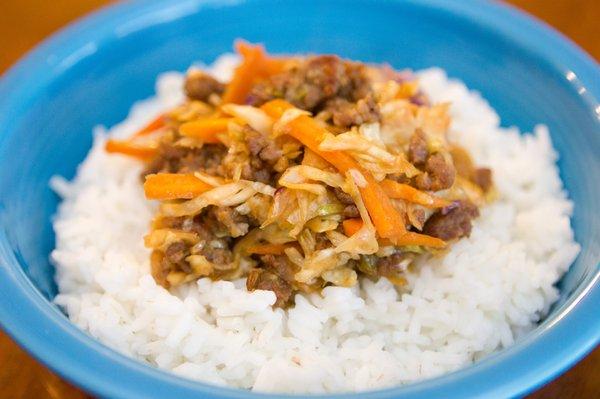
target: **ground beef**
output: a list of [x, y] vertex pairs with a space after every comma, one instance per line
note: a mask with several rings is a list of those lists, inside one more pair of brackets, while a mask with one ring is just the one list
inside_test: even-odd
[[414, 179], [414, 183], [418, 189], [430, 191], [437, 191], [449, 188], [453, 185], [456, 175], [456, 171], [451, 161], [447, 160], [441, 153], [435, 153], [428, 156], [424, 167], [425, 171]]
[[493, 184], [492, 177], [492, 173], [491, 169], [487, 168], [478, 168], [473, 171], [472, 178], [473, 182], [479, 186], [485, 193], [491, 188]]
[[347, 218], [356, 218], [360, 216], [360, 213], [356, 205], [352, 204], [353, 205], [348, 205], [344, 208], [343, 212], [343, 216]]
[[209, 242], [207, 246], [205, 246], [204, 250], [200, 252], [207, 260], [217, 265], [226, 265], [230, 264], [233, 260], [233, 255], [230, 249], [226, 247], [224, 248], [221, 247], [222, 244], [218, 240], [214, 240]]
[[190, 254], [190, 249], [187, 243], [180, 241], [169, 245], [164, 253], [156, 250], [152, 252], [151, 259], [151, 273], [154, 279], [162, 286], [169, 289], [170, 284], [167, 278], [170, 272], [178, 272], [191, 273], [192, 271], [189, 263], [185, 260]]
[[315, 250], [322, 250], [331, 247], [331, 243], [327, 237], [325, 233], [319, 233], [315, 234]]
[[231, 207], [218, 207], [214, 206], [208, 208], [205, 217], [208, 223], [212, 225], [211, 229], [218, 231], [222, 235], [225, 229], [226, 234], [232, 237], [238, 237], [246, 234], [251, 224], [254, 225], [257, 223], [252, 223], [249, 217], [241, 214]]
[[[275, 186], [280, 174], [275, 167], [283, 156], [283, 152], [273, 139], [267, 138], [247, 125], [243, 129], [246, 144], [249, 154], [249, 160], [242, 163], [241, 168], [241, 177], [246, 180], [256, 181]], [[222, 165], [222, 169], [226, 177], [232, 178], [239, 168], [240, 160], [235, 157], [226, 157]]]
[[276, 274], [262, 269], [254, 269], [249, 272], [246, 283], [247, 291], [262, 290], [274, 291], [276, 298], [275, 307], [284, 307], [291, 304], [293, 290], [291, 286], [283, 279]]
[[354, 201], [350, 195], [346, 193], [341, 189], [337, 187], [335, 188], [334, 189], [334, 193], [337, 198], [342, 204], [347, 205], [354, 205]]
[[241, 176], [243, 179], [261, 182], [267, 184], [274, 185], [276, 180], [275, 177], [276, 173], [271, 166], [263, 161], [259, 158], [251, 157], [249, 162], [243, 165], [242, 170]]
[[182, 263], [186, 263], [185, 260], [186, 257], [189, 256], [189, 245], [182, 241], [178, 241], [173, 243], [168, 246], [165, 252], [165, 258], [170, 262], [177, 265], [181, 265]]
[[410, 255], [403, 253], [397, 252], [389, 256], [381, 258], [378, 258], [376, 263], [377, 271], [377, 275], [381, 277], [396, 277], [404, 272], [405, 265], [406, 261]]
[[457, 201], [435, 213], [427, 220], [423, 228], [423, 233], [429, 235], [439, 238], [446, 241], [463, 237], [467, 237], [471, 234], [472, 225], [471, 220], [479, 216], [479, 210], [474, 204], [466, 200]]
[[355, 102], [351, 102], [342, 98], [338, 98], [328, 101], [325, 110], [330, 112], [332, 115], [332, 120], [334, 125], [345, 128], [355, 125], [360, 125], [364, 123], [372, 123], [380, 121], [380, 115], [379, 108], [373, 96], [368, 94], [366, 97]]
[[206, 144], [199, 148], [192, 148], [177, 146], [171, 144], [163, 143], [159, 149], [159, 154], [148, 166], [142, 174], [143, 176], [154, 173], [188, 173], [201, 170], [209, 174], [217, 176], [222, 176], [223, 172], [221, 164], [227, 152], [227, 147], [221, 144]]
[[411, 137], [409, 142], [408, 155], [408, 160], [412, 163], [418, 166], [423, 164], [427, 160], [428, 152], [427, 144], [425, 136], [423, 132], [418, 128]]
[[274, 306], [283, 307], [291, 304], [293, 291], [292, 285], [295, 280], [294, 276], [300, 269], [295, 265], [284, 255], [264, 255], [260, 257], [260, 267], [256, 269], [251, 270], [246, 283], [247, 289], [251, 291], [256, 289], [269, 290], [275, 293], [277, 300]]
[[274, 140], [247, 126], [244, 128], [246, 143], [250, 152], [253, 156], [257, 157], [271, 165], [273, 165], [282, 157], [283, 153], [281, 149], [276, 145]]
[[345, 206], [343, 210], [343, 215], [347, 218], [355, 218], [361, 216], [351, 196], [339, 188], [335, 187], [333, 191], [337, 199]]
[[264, 255], [260, 257], [261, 267], [268, 271], [277, 275], [284, 280], [289, 283], [294, 282], [294, 276], [299, 270], [297, 266], [290, 262], [286, 255]]
[[414, 185], [414, 182], [408, 177], [403, 173], [399, 174], [388, 174], [386, 178], [397, 182], [403, 184]]
[[219, 95], [223, 93], [225, 85], [221, 83], [209, 75], [201, 71], [195, 70], [189, 73], [186, 77], [184, 88], [187, 97], [191, 99], [207, 102], [209, 98], [212, 94], [217, 94]]
[[282, 73], [275, 75], [265, 82], [259, 83], [253, 87], [246, 103], [257, 106], [276, 98], [282, 98], [300, 108], [314, 112], [323, 107], [328, 100], [338, 97], [355, 102], [366, 96], [370, 91], [370, 85], [366, 75], [366, 70], [364, 65], [343, 61], [338, 57], [330, 55], [312, 57], [300, 65]]
[[233, 259], [233, 255], [231, 249], [233, 245], [233, 240], [229, 235], [227, 227], [222, 224], [215, 215], [215, 207], [210, 207], [202, 213], [191, 218], [166, 218], [160, 221], [163, 227], [177, 228], [186, 231], [196, 233], [199, 237], [199, 243], [194, 246], [194, 253], [205, 256], [207, 260], [218, 265], [225, 265], [231, 263]]

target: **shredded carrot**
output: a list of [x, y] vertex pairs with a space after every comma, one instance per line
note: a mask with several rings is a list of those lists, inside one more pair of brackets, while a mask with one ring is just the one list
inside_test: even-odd
[[283, 254], [285, 249], [290, 245], [282, 244], [263, 244], [261, 245], [256, 245], [248, 247], [245, 251], [249, 254], [266, 255], [276, 255]]
[[448, 206], [450, 202], [415, 188], [406, 184], [402, 184], [392, 180], [384, 179], [380, 184], [387, 196], [391, 198], [405, 200], [409, 202], [421, 205], [428, 207], [437, 208]]
[[162, 200], [185, 199], [191, 199], [211, 189], [213, 187], [192, 174], [183, 174], [160, 173], [147, 175], [144, 184], [144, 191], [147, 199]]
[[257, 46], [262, 51], [260, 60], [261, 64], [258, 70], [258, 77], [265, 78], [274, 75], [283, 71], [290, 60], [289, 58], [283, 57], [275, 57], [269, 56], [261, 46], [255, 45], [255, 46], [243, 41], [236, 42], [236, 50], [243, 58], [249, 58], [253, 56]]
[[[427, 235], [411, 232], [405, 232], [401, 237], [383, 238], [379, 239], [380, 244], [385, 245], [407, 246], [408, 245], [423, 246], [437, 248], [443, 248], [447, 244], [441, 239]], [[345, 235], [351, 236], [357, 232], [362, 227], [363, 223], [362, 219], [358, 218], [351, 219], [345, 219], [342, 223]]]
[[262, 72], [263, 77], [268, 77], [279, 73], [285, 70], [286, 65], [290, 60], [286, 58], [276, 57], [269, 57], [264, 60], [263, 73]]
[[165, 125], [164, 115], [159, 115], [158, 117], [151, 121], [151, 122], [141, 129], [134, 134], [133, 137], [145, 136], [161, 128]]
[[225, 92], [222, 97], [222, 104], [235, 103], [240, 104], [244, 102], [253, 85], [260, 79], [264, 79], [283, 71], [289, 59], [284, 57], [269, 57], [266, 53], [264, 47], [260, 45], [253, 45], [243, 41], [237, 41], [235, 45], [237, 51], [243, 58], [242, 62], [235, 70], [233, 77], [227, 86]]
[[219, 143], [220, 141], [215, 134], [227, 131], [228, 124], [231, 118], [212, 118], [210, 119], [202, 119], [189, 122], [182, 124], [179, 128], [179, 133], [184, 136], [197, 138], [207, 143]]
[[[308, 115], [301, 115], [287, 123], [287, 133], [298, 140], [307, 147], [330, 163], [343, 173], [353, 169], [362, 174], [367, 184], [363, 187], [359, 187], [360, 193], [377, 231], [381, 237], [399, 237], [406, 232], [402, 215], [396, 210], [382, 188], [370, 173], [362, 168], [350, 155], [340, 151], [320, 151], [319, 146], [327, 131]], [[276, 119], [280, 118], [286, 110], [293, 109], [292, 105], [283, 100], [272, 100], [261, 107], [267, 114]]]
[[142, 160], [147, 161], [151, 159], [155, 156], [157, 151], [156, 147], [146, 146], [141, 145], [137, 144], [130, 140], [117, 140], [111, 139], [106, 142], [105, 146], [105, 150], [110, 153], [118, 153], [126, 155], [137, 158]]
[[394, 237], [386, 239], [394, 245], [399, 246], [421, 246], [435, 248], [443, 248], [446, 246], [446, 242], [438, 238], [431, 236], [423, 234], [412, 232], [406, 232], [403, 236], [399, 237]]
[[236, 68], [233, 76], [226, 88], [222, 98], [222, 104], [235, 103], [240, 104], [244, 102], [253, 85], [263, 66], [265, 57], [265, 52], [263, 47], [258, 45], [254, 46], [239, 40], [236, 44], [237, 51], [243, 56], [243, 60], [240, 65]]
[[355, 234], [363, 226], [363, 222], [362, 219], [358, 218], [349, 218], [351, 219], [347, 219], [343, 220], [342, 225], [346, 236], [351, 236]]

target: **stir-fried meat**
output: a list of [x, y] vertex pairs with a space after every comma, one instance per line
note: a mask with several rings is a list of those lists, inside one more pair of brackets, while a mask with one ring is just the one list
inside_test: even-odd
[[283, 307], [291, 303], [293, 290], [291, 286], [283, 279], [276, 274], [262, 269], [252, 269], [249, 273], [246, 282], [246, 286], [249, 291], [260, 290], [264, 290], [273, 291], [277, 297], [274, 306], [279, 307]]
[[325, 110], [331, 112], [333, 124], [337, 126], [346, 128], [355, 125], [360, 125], [366, 123], [378, 122], [380, 118], [379, 108], [372, 95], [367, 95], [366, 97], [355, 102], [351, 102], [342, 98], [337, 98], [329, 101], [326, 105]]
[[378, 259], [376, 263], [377, 273], [378, 276], [383, 277], [394, 278], [400, 276], [406, 269], [408, 265], [412, 260], [412, 256], [407, 253], [397, 252], [389, 256]]
[[370, 92], [370, 85], [365, 72], [365, 65], [343, 61], [338, 57], [329, 55], [310, 57], [306, 62], [289, 70], [272, 77], [267, 81], [254, 86], [247, 100], [248, 104], [257, 106], [276, 98], [282, 98], [300, 108], [313, 112], [324, 106], [327, 101], [338, 97], [353, 102], [360, 100]]
[[188, 73], [184, 85], [184, 90], [188, 98], [195, 100], [207, 102], [209, 98], [212, 94], [217, 94], [219, 95], [223, 93], [225, 86], [211, 76], [199, 70], [193, 70]]
[[421, 129], [417, 129], [411, 137], [409, 142], [408, 155], [408, 160], [412, 163], [419, 166], [423, 164], [427, 159], [428, 153], [427, 142], [424, 134]]
[[174, 272], [187, 274], [192, 272], [192, 270], [185, 258], [190, 255], [190, 246], [184, 242], [174, 242], [168, 246], [165, 252], [154, 250], [151, 256], [151, 273], [157, 283], [166, 288], [170, 288], [171, 282], [169, 279], [169, 275]]
[[246, 143], [251, 155], [257, 157], [271, 165], [275, 164], [283, 154], [281, 148], [278, 147], [273, 139], [269, 138], [246, 125], [244, 128]]
[[471, 220], [479, 216], [479, 210], [474, 204], [466, 200], [460, 200], [453, 203], [449, 206], [442, 209], [431, 216], [426, 222], [423, 229], [423, 233], [436, 237], [446, 241], [469, 236], [471, 232], [472, 226]]
[[319, 233], [315, 235], [315, 250], [321, 250], [327, 248], [331, 246], [331, 243], [327, 237], [324, 233]]
[[443, 154], [438, 152], [428, 156], [424, 167], [425, 171], [414, 179], [417, 188], [422, 190], [433, 191], [443, 190], [449, 188], [453, 185], [456, 176], [456, 172], [451, 160], [447, 159]]
[[180, 242], [175, 242], [168, 246], [165, 252], [165, 259], [174, 264], [179, 266], [181, 270], [185, 271], [189, 271], [189, 266], [185, 260], [186, 257], [189, 256], [189, 247], [184, 241], [178, 241]]
[[476, 168], [472, 174], [472, 178], [473, 182], [479, 186], [485, 193], [491, 188], [493, 184], [492, 177], [492, 173], [491, 169], [487, 168]]
[[258, 158], [254, 157], [251, 157], [249, 162], [243, 165], [242, 170], [242, 178], [248, 180], [256, 181], [268, 184], [271, 184], [274, 180], [274, 172], [272, 166]]
[[[165, 259], [174, 263], [178, 263], [182, 259], [178, 259], [176, 250], [182, 251], [184, 246], [192, 253], [205, 256], [208, 261], [220, 265], [225, 265], [230, 263], [233, 259], [233, 255], [231, 251], [232, 239], [229, 230], [232, 226], [226, 226], [221, 220], [235, 222], [236, 226], [239, 225], [247, 224], [247, 218], [237, 213], [234, 209], [221, 207], [209, 207], [202, 213], [193, 217], [174, 217], [164, 218], [160, 220], [161, 227], [175, 229], [194, 233], [199, 236], [199, 242], [190, 249], [190, 245], [183, 242], [176, 242], [177, 246], [172, 249], [173, 255], [166, 254]], [[167, 249], [167, 251], [176, 244], [172, 244]], [[223, 216], [226, 214], [230, 216]]]
[[298, 271], [298, 267], [291, 262], [289, 260], [286, 255], [264, 255], [260, 257], [261, 267], [277, 275], [284, 280], [289, 283], [294, 282], [294, 276]]
[[[225, 236], [238, 237], [246, 234], [251, 224], [250, 218], [248, 216], [242, 215], [234, 209], [230, 207], [217, 207], [213, 206], [208, 208], [205, 214], [205, 222], [209, 227], [212, 232], [219, 236]], [[252, 225], [256, 225], [254, 222]]]
[[360, 216], [360, 214], [358, 208], [357, 209], [356, 205], [348, 205], [344, 208], [343, 212], [343, 216], [347, 218], [356, 218]]
[[337, 187], [335, 188], [334, 189], [334, 193], [337, 198], [342, 204], [347, 205], [354, 205], [354, 201], [350, 195], [346, 193], [341, 189]]
[[167, 173], [187, 173], [201, 170], [209, 174], [217, 176], [222, 176], [222, 162], [227, 152], [227, 148], [221, 144], [206, 144], [199, 148], [193, 148], [177, 146], [169, 143], [162, 143], [158, 155], [147, 167], [142, 174], [144, 176], [149, 174], [162, 172]]
[[350, 218], [355, 218], [361, 216], [351, 196], [339, 188], [335, 187], [333, 191], [337, 199], [345, 206], [343, 210], [343, 216]]
[[[240, 79], [232, 80], [231, 92], [240, 91], [233, 102], [242, 102], [257, 107], [273, 99], [282, 99], [292, 104], [256, 109], [219, 106], [223, 85], [203, 72], [190, 72], [184, 84], [189, 101], [161, 118], [166, 125], [149, 138], [153, 145], [159, 145], [157, 154], [144, 173], [189, 173], [200, 171], [219, 178], [214, 189], [198, 176], [162, 176], [147, 193], [148, 197], [165, 201], [145, 242], [151, 249], [152, 274], [157, 282], [167, 288], [206, 276], [215, 279], [247, 278], [247, 290], [269, 290], [275, 293], [277, 307], [292, 305], [295, 293], [316, 291], [327, 285], [353, 286], [359, 277], [386, 278], [397, 286], [404, 285], [406, 269], [421, 252], [434, 252], [448, 241], [471, 235], [473, 219], [480, 215], [477, 207], [493, 196], [483, 194], [492, 188], [492, 171], [487, 168], [477, 168], [466, 149], [451, 143], [445, 135], [450, 122], [447, 106], [429, 107], [428, 100], [410, 74], [343, 60], [333, 55], [286, 59], [281, 65], [286, 69], [273, 75], [270, 67], [256, 71], [250, 87], [238, 87]], [[353, 169], [364, 170], [363, 179], [354, 179], [374, 228], [360, 230], [364, 224], [354, 198], [339, 188], [351, 189], [346, 172]], [[280, 109], [300, 108], [313, 114], [291, 124], [293, 113], [278, 116]], [[319, 140], [335, 133], [340, 147], [322, 150]], [[380, 133], [377, 148], [364, 143], [377, 137], [377, 125], [367, 129], [354, 127], [379, 122]], [[297, 188], [279, 179], [291, 166], [298, 166], [290, 175]], [[180, 123], [195, 122], [191, 130], [177, 128]], [[213, 205], [198, 208], [206, 198]], [[181, 217], [165, 217], [166, 214], [189, 214]], [[265, 111], [272, 119], [264, 118]]]
[[[275, 140], [266, 137], [246, 124], [243, 128], [243, 132], [245, 139], [245, 144], [249, 153], [249, 159], [245, 162], [241, 164], [241, 178], [246, 180], [257, 181], [274, 186], [280, 174], [274, 167], [284, 158], [282, 150], [277, 144]], [[226, 156], [222, 164], [225, 176], [233, 179], [240, 166], [240, 161], [234, 156]]]

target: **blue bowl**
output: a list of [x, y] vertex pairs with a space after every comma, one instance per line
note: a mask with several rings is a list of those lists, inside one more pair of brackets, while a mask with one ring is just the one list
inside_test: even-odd
[[210, 62], [229, 49], [237, 36], [265, 44], [273, 52], [330, 52], [365, 61], [388, 62], [397, 67], [423, 68], [438, 65], [481, 92], [499, 112], [504, 126], [515, 125], [527, 132], [538, 122], [547, 123], [560, 156], [561, 175], [576, 206], [572, 222], [583, 251], [560, 284], [562, 295], [545, 321], [533, 332], [513, 346], [460, 371], [412, 385], [362, 394], [361, 398], [498, 397], [520, 396], [561, 373], [600, 342], [599, 302], [600, 217], [598, 210], [600, 171], [600, 72], [597, 64], [566, 39], [540, 23], [503, 5], [478, 1], [451, 2], [443, 0], [411, 1], [249, 1], [152, 0], [131, 2], [104, 9], [63, 30], [26, 57], [3, 77], [0, 86], [0, 318], [3, 328], [27, 350], [65, 378], [99, 396], [121, 398], [188, 397], [256, 397], [264, 395], [206, 385], [182, 379], [127, 358], [98, 343], [72, 325], [51, 301], [56, 291], [48, 255], [55, 242], [50, 222], [58, 200], [48, 187], [49, 177], [55, 174], [71, 177], [91, 146], [91, 128], [97, 124], [113, 125], [125, 117], [132, 102], [152, 95], [156, 75], [165, 70], [183, 70], [195, 60]]

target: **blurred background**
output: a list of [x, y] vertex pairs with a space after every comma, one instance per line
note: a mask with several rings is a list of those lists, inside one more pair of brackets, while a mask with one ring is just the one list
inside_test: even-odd
[[[107, 0], [0, 0], [0, 75], [29, 50], [49, 35], [80, 16], [111, 3]], [[37, 399], [50, 398], [87, 398], [87, 395], [55, 375], [21, 349], [6, 335], [0, 331], [0, 398], [33, 398]], [[600, 0], [509, 0], [507, 2], [534, 15], [563, 33], [585, 50], [598, 61], [600, 57]], [[560, 377], [528, 397], [537, 399], [558, 398], [563, 399], [600, 397], [600, 349], [597, 348], [576, 366]]]

